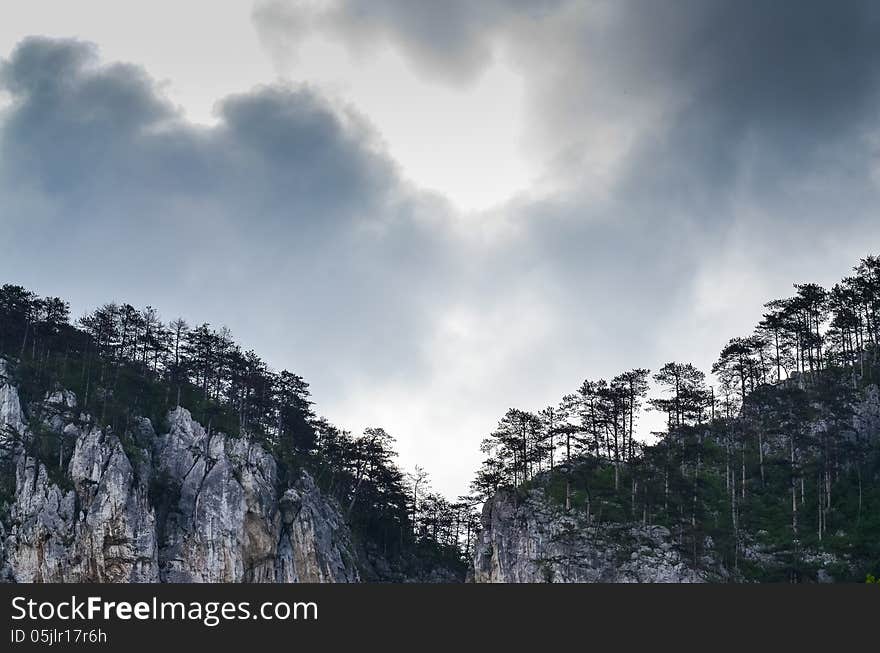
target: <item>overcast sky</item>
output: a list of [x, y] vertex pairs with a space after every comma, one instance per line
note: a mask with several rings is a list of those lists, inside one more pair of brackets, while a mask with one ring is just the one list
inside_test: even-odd
[[766, 300], [789, 294], [792, 282], [834, 283], [863, 255], [880, 251], [880, 3], [870, 2], [670, 0], [666, 2], [545, 0], [297, 0], [148, 2], [30, 0], [3, 11], [0, 31], [0, 280], [69, 299], [76, 314], [111, 299], [158, 307], [163, 315], [226, 326], [276, 368], [290, 368], [309, 380], [320, 412], [351, 431], [379, 424], [397, 437], [404, 468], [419, 463], [431, 473], [435, 487], [453, 496], [463, 493], [480, 460], [479, 442], [509, 406], [539, 410], [584, 380], [680, 359], [707, 369], [727, 339], [749, 332]]

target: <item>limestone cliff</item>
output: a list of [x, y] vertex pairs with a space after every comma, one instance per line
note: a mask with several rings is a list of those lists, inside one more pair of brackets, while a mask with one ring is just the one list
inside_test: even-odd
[[[124, 439], [77, 410], [76, 396], [69, 392], [52, 393], [39, 405], [23, 411], [15, 385], [0, 359], [0, 454], [4, 464], [13, 465], [15, 482], [7, 511], [0, 523], [0, 566], [4, 580], [20, 582], [351, 582], [360, 580], [349, 531], [335, 501], [322, 495], [309, 474], [303, 471], [292, 484], [281, 486], [274, 458], [255, 440], [209, 432], [181, 407], [168, 413], [166, 428], [158, 434], [149, 420], [140, 418]], [[58, 437], [73, 443], [71, 459], [46, 464], [33, 455], [31, 445], [37, 437]]]
[[598, 525], [587, 522], [584, 516], [574, 512], [566, 513], [546, 499], [542, 489], [532, 489], [525, 497], [512, 490], [501, 490], [483, 506], [482, 529], [475, 551], [473, 581], [483, 583], [522, 583], [545, 582], [578, 583], [612, 582], [625, 583], [700, 583], [717, 577], [692, 567], [673, 545], [668, 530], [660, 526], [646, 527], [608, 524]]
[[[863, 579], [872, 562], [853, 556], [845, 545], [848, 533], [842, 527], [824, 535], [832, 546], [791, 542], [788, 496], [777, 502], [786, 507], [775, 515], [776, 537], [763, 528], [739, 531], [735, 558], [727, 554], [727, 569], [718, 561], [723, 558], [710, 537], [701, 538], [698, 556], [663, 526], [591, 520], [583, 508], [566, 511], [548, 496], [549, 475], [545, 472], [531, 481], [528, 490], [500, 489], [483, 507], [482, 528], [473, 556], [472, 579], [476, 582], [654, 582], [671, 583], [782, 580], [796, 571], [801, 582], [833, 582], [839, 579]], [[762, 434], [761, 445], [766, 464], [786, 468], [791, 454], [806, 460], [818, 454], [824, 433], [836, 429], [850, 446], [877, 442], [880, 437], [880, 389], [873, 383], [855, 393], [850, 414], [833, 424], [833, 409], [821, 397], [813, 399], [810, 405], [813, 415], [802, 430], [811, 435], [794, 448], [785, 429], [768, 429], [761, 423], [774, 409], [772, 402], [752, 403], [735, 420], [742, 433]], [[804, 482], [794, 489], [800, 511], [804, 511]], [[862, 485], [849, 498], [853, 506], [862, 506]], [[780, 386], [783, 390], [800, 387], [798, 379]], [[816, 525], [801, 523], [802, 533]], [[858, 521], [851, 519], [848, 529], [858, 527]], [[718, 450], [723, 452], [724, 441], [717, 442]], [[752, 484], [758, 488], [760, 478]]]

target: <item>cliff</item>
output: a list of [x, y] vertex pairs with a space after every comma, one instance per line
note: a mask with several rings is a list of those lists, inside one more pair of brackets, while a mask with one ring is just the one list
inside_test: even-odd
[[[880, 440], [880, 390], [873, 382], [855, 390], [846, 377], [810, 387], [796, 379], [755, 393], [736, 417], [678, 429], [615, 470], [613, 462], [585, 455], [537, 475], [518, 488], [500, 488], [483, 505], [480, 536], [473, 557], [472, 579], [476, 582], [791, 582], [861, 581], [877, 566], [877, 486], [873, 479], [878, 467], [877, 445]], [[571, 489], [571, 509], [565, 510], [565, 495]]]
[[[3, 489], [9, 500], [0, 524], [0, 566], [4, 580], [16, 582], [355, 582], [360, 580], [351, 535], [336, 502], [321, 493], [305, 470], [287, 487], [279, 483], [276, 461], [258, 441], [208, 431], [182, 407], [169, 411], [166, 427], [158, 434], [149, 419], [136, 419], [129, 433], [117, 434], [100, 426], [93, 417], [77, 410], [77, 396], [67, 391], [52, 392], [42, 403], [24, 410], [5, 362], [0, 359], [0, 463], [14, 468], [14, 487]], [[40, 438], [58, 438], [73, 444], [69, 460], [63, 460], [64, 446], [58, 463], [43, 462], [32, 453]]]
[[[660, 526], [634, 526], [622, 524], [591, 524], [584, 515], [573, 511], [566, 513], [547, 499], [542, 489], [538, 488], [523, 494], [513, 490], [501, 490], [483, 506], [482, 530], [475, 550], [473, 580], [479, 583], [522, 583], [545, 582], [578, 583], [698, 583], [721, 578], [724, 573], [721, 569], [713, 573], [693, 567], [673, 544], [668, 530]], [[709, 567], [715, 564], [708, 558], [702, 561]]]

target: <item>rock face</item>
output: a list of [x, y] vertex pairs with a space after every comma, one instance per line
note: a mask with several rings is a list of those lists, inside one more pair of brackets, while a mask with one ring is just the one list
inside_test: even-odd
[[358, 575], [353, 556], [350, 535], [335, 503], [323, 497], [308, 474], [303, 471], [294, 487], [279, 493], [275, 461], [267, 451], [251, 440], [207, 433], [183, 407], [169, 413], [170, 432], [157, 439], [154, 464], [164, 499], [158, 501], [161, 520], [159, 556], [160, 578], [171, 582], [357, 582]]
[[13, 446], [13, 434], [23, 432], [25, 427], [17, 389], [12, 383], [9, 377], [7, 362], [0, 357], [0, 457], [8, 456]]
[[7, 552], [12, 578], [20, 582], [154, 582], [158, 580], [157, 552], [155, 538], [155, 515], [148, 502], [147, 489], [138, 471], [134, 469], [117, 438], [88, 425], [78, 429], [65, 428], [62, 437], [76, 437], [75, 450], [67, 468], [72, 489], [63, 488], [51, 481], [46, 466], [27, 454], [19, 455], [16, 467], [16, 498], [10, 512], [10, 530], [4, 546]]
[[475, 550], [473, 580], [479, 583], [524, 583], [547, 582], [572, 583], [697, 583], [709, 580], [707, 574], [690, 566], [673, 546], [667, 529], [658, 526], [590, 525], [582, 516], [564, 513], [549, 503], [540, 489], [535, 489], [523, 498], [513, 491], [500, 491], [484, 505], [480, 538]]
[[184, 408], [177, 408], [168, 415], [168, 432], [157, 436], [150, 421], [142, 418], [122, 439], [76, 410], [76, 397], [67, 391], [50, 394], [37, 410], [43, 436], [66, 441], [70, 458], [48, 466], [27, 452], [32, 436], [27, 426], [16, 389], [0, 360], [0, 429], [4, 435], [6, 461], [15, 466], [14, 498], [0, 526], [0, 573], [5, 581], [28, 582], [357, 582], [359, 578], [350, 533], [334, 500], [324, 497], [306, 471], [289, 487], [280, 487], [275, 460], [262, 446], [251, 439], [207, 432]]
[[[682, 583], [742, 580], [741, 575], [732, 575], [708, 555], [699, 559], [695, 566], [691, 557], [677, 550], [667, 529], [659, 526], [589, 523], [581, 511], [566, 513], [547, 499], [539, 486], [523, 497], [513, 490], [501, 490], [483, 506], [482, 530], [474, 553], [472, 579], [476, 582], [586, 582], [641, 582]], [[870, 440], [880, 439], [880, 387], [870, 384], [854, 404], [852, 432]], [[741, 533], [741, 555], [743, 559], [762, 569], [782, 568], [791, 552], [762, 542], [762, 530], [755, 534]], [[828, 582], [834, 579], [833, 568], [852, 564], [848, 556], [805, 550], [798, 553], [805, 565], [818, 568], [814, 581]], [[828, 427], [825, 420], [819, 419], [811, 426], [816, 433]]]
[[863, 434], [864, 437], [873, 440], [880, 438], [880, 388], [876, 385], [870, 385], [865, 389], [863, 397], [861, 401], [856, 403], [855, 408], [854, 428], [856, 432]]

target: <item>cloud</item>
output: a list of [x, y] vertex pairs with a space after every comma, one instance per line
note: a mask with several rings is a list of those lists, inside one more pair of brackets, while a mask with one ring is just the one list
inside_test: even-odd
[[259, 0], [252, 13], [252, 19], [261, 37], [277, 59], [283, 62], [295, 56], [297, 43], [317, 28], [345, 39], [357, 53], [389, 42], [402, 48], [421, 72], [435, 76], [449, 83], [468, 83], [493, 60], [493, 39], [509, 20], [516, 18], [537, 18], [563, 4], [567, 0], [486, 0], [479, 2], [464, 0], [448, 0], [444, 2], [408, 2], [400, 0], [331, 0], [327, 2], [311, 2], [307, 0]]
[[[4, 67], [4, 77], [14, 105], [4, 122], [4, 155], [10, 177], [34, 181], [48, 190], [84, 201], [101, 201], [104, 190], [125, 188], [137, 196], [152, 197], [156, 192], [211, 195], [224, 192], [252, 208], [255, 202], [264, 209], [260, 220], [311, 223], [353, 219], [358, 210], [367, 217], [383, 202], [392, 201], [396, 179], [394, 166], [378, 149], [366, 123], [349, 109], [336, 109], [306, 87], [268, 86], [222, 100], [218, 106], [219, 126], [203, 129], [186, 123], [179, 112], [167, 102], [145, 71], [133, 65], [99, 65], [93, 46], [70, 41], [54, 41], [36, 38], [21, 43]], [[311, 219], [319, 205], [323, 212], [320, 222]]]
[[[442, 241], [430, 228], [446, 211], [444, 202], [412, 191], [398, 178], [394, 163], [382, 152], [368, 124], [350, 108], [333, 106], [307, 87], [267, 86], [220, 100], [216, 127], [190, 125], [164, 98], [146, 72], [132, 65], [101, 64], [93, 46], [72, 41], [32, 38], [21, 43], [3, 66], [3, 81], [13, 98], [0, 127], [0, 188], [4, 229], [14, 248], [2, 263], [6, 276], [25, 276], [42, 285], [65, 286], [92, 302], [113, 297], [164, 304], [150, 295], [167, 296], [173, 311], [245, 325], [257, 315], [273, 316], [253, 328], [277, 352], [299, 351], [307, 368], [334, 367], [332, 359], [350, 357], [371, 373], [381, 374], [419, 362], [417, 337], [430, 310], [422, 302], [443, 270]], [[35, 255], [43, 262], [39, 271], [27, 264]], [[337, 366], [330, 375], [347, 373]]]
[[[715, 190], [737, 177], [745, 166], [762, 166], [762, 173], [780, 174], [794, 166], [795, 173], [809, 164], [804, 158], [827, 155], [826, 147], [859, 137], [866, 124], [876, 124], [880, 24], [876, 4], [864, 2], [824, 3], [682, 2], [671, 7], [629, 2], [606, 4], [600, 13], [593, 6], [558, 17], [564, 25], [552, 21], [531, 40], [522, 60], [534, 82], [535, 111], [547, 116], [548, 140], [563, 149], [579, 147], [571, 134], [600, 132], [610, 126], [621, 148], [610, 153], [622, 158], [624, 175], [639, 181], [647, 174], [632, 161], [655, 167], [661, 160], [666, 169], [685, 178], [663, 180], [663, 185], [678, 186], [692, 174], [694, 187]], [[578, 153], [588, 165], [603, 160], [586, 149]], [[684, 169], [667, 165], [670, 156]], [[552, 71], [568, 71], [564, 77]]]
[[526, 78], [532, 120], [528, 131], [535, 151], [549, 162], [547, 175], [556, 178], [574, 173], [577, 184], [602, 191], [622, 177], [632, 177], [631, 160], [654, 162], [657, 151], [673, 150], [678, 158], [687, 156], [703, 182], [708, 173], [723, 179], [736, 175], [740, 162], [761, 147], [760, 159], [781, 169], [819, 147], [876, 119], [880, 41], [880, 8], [868, 0], [777, 2], [714, 0], [681, 0], [668, 6], [631, 0], [569, 0], [426, 3], [405, 0], [305, 2], [297, 0], [259, 0], [252, 15], [256, 30], [274, 52], [280, 42], [290, 50], [315, 31], [329, 34], [359, 51], [381, 44], [398, 49], [422, 73], [444, 83], [461, 84], [474, 80], [499, 53]]
[[792, 281], [834, 282], [878, 239], [878, 36], [877, 10], [869, 3], [676, 2], [662, 7], [639, 2], [449, 3], [339, 1], [313, 9], [276, 1], [259, 3], [253, 18], [270, 47], [292, 50], [312, 30], [323, 30], [357, 48], [398, 47], [424, 75], [464, 89], [495, 58], [524, 75], [530, 119], [525, 135], [548, 183], [491, 211], [458, 215], [444, 199], [407, 184], [366, 117], [304, 85], [271, 84], [218, 100], [216, 125], [205, 127], [188, 122], [147, 72], [133, 65], [103, 63], [94, 46], [75, 41], [28, 38], [2, 65], [2, 85], [12, 101], [0, 119], [0, 222], [8, 244], [0, 258], [1, 277], [72, 299], [82, 309], [113, 297], [159, 307], [165, 315], [223, 323], [277, 366], [290, 366], [311, 381], [321, 410], [351, 429], [379, 422], [397, 435], [407, 465], [422, 460], [449, 494], [462, 492], [479, 458], [478, 441], [509, 405], [538, 409], [574, 388], [583, 377], [608, 376], [634, 366], [656, 367], [669, 359], [692, 360], [707, 370], [723, 341], [751, 328], [766, 300], [789, 292]]

